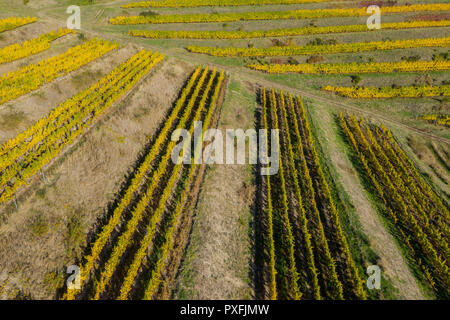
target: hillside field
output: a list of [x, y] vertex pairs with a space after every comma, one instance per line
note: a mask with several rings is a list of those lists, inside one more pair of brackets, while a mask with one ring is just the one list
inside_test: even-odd
[[[0, 300], [50, 299], [55, 300], [243, 300], [448, 300], [450, 295], [450, 2], [443, 0], [153, 0], [0, 0]], [[380, 28], [369, 28], [367, 7], [375, 5], [380, 9]], [[73, 288], [69, 278], [75, 272], [78, 286]], [[76, 11], [67, 12], [70, 5], [80, 9], [78, 17]], [[381, 271], [374, 281], [373, 269]], [[80, 29], [73, 27], [79, 16]], [[245, 133], [241, 140], [232, 134]]]

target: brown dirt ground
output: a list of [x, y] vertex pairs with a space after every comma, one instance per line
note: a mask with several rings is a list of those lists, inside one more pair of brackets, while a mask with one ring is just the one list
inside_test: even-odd
[[19, 207], [17, 211], [10, 205], [0, 209], [6, 220], [0, 227], [0, 271], [0, 288], [6, 276], [9, 280], [0, 292], [0, 297], [13, 298], [19, 295], [26, 295], [38, 299], [55, 298], [56, 289], [62, 286], [65, 276], [65, 268], [76, 261], [80, 257], [88, 232], [93, 229], [98, 218], [103, 216], [108, 203], [113, 200], [130, 167], [136, 159], [148, 136], [153, 134], [173, 102], [192, 67], [186, 64], [176, 64], [168, 60], [139, 85], [131, 96], [118, 106], [117, 105], [74, 146], [45, 172], [46, 182], [36, 181], [18, 200]]

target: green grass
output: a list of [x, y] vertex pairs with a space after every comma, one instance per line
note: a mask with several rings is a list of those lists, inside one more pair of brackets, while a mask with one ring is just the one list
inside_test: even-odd
[[33, 235], [40, 237], [44, 236], [49, 230], [49, 224], [46, 218], [41, 212], [36, 212], [33, 217], [30, 218], [29, 222], [29, 226]]
[[73, 210], [68, 216], [68, 220], [66, 224], [65, 240], [65, 244], [67, 252], [68, 257], [77, 257], [81, 254], [83, 249], [85, 245], [85, 233], [84, 229], [85, 229], [83, 222], [83, 217], [80, 210]]

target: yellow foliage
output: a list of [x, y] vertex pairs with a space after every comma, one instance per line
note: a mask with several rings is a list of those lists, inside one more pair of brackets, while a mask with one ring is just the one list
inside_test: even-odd
[[324, 64], [281, 64], [259, 65], [248, 65], [248, 67], [259, 71], [278, 74], [289, 73], [314, 74], [342, 74], [365, 73], [384, 73], [407, 72], [441, 71], [450, 69], [450, 60], [437, 60], [435, 61], [415, 61], [411, 62], [407, 61], [393, 62], [380, 62], [358, 63], [346, 63]]
[[434, 97], [441, 96], [450, 96], [450, 85], [443, 85], [439, 86], [415, 86], [393, 87], [383, 87], [379, 88], [375, 87], [339, 87], [325, 86], [321, 90], [333, 92], [344, 97], [355, 98], [393, 98], [397, 97], [402, 98]]
[[94, 39], [75, 47], [71, 48], [66, 52], [56, 56], [42, 60], [35, 64], [31, 64], [13, 72], [9, 72], [0, 77], [0, 104], [1, 104], [37, 89], [43, 85], [52, 81], [56, 78], [63, 76], [98, 58], [108, 52], [118, 47], [118, 43]]
[[[111, 24], [125, 25], [136, 24], [146, 24], [150, 23], [154, 24], [165, 23], [195, 23], [218, 22], [227, 22], [247, 20], [269, 20], [292, 19], [311, 19], [333, 17], [367, 16], [366, 8], [361, 8], [320, 9], [310, 9], [279, 11], [260, 11], [223, 13], [203, 14], [187, 14], [183, 15], [173, 14], [156, 15], [148, 16], [120, 16], [109, 19]], [[413, 12], [432, 11], [450, 11], [450, 4], [440, 3], [435, 4], [419, 4], [404, 6], [382, 7], [380, 12], [384, 14]]]
[[401, 49], [429, 47], [445, 47], [450, 45], [450, 37], [444, 38], [434, 38], [412, 39], [387, 41], [363, 42], [315, 45], [295, 46], [278, 46], [266, 48], [238, 48], [234, 47], [220, 48], [210, 47], [188, 46], [187, 48], [190, 52], [206, 54], [214, 56], [229, 57], [245, 57], [268, 56], [291, 56], [302, 55], [321, 54], [344, 53], [351, 53], [369, 51]]
[[[305, 35], [335, 33], [360, 32], [374, 32], [365, 25], [350, 25], [328, 26], [322, 26], [318, 27], [314, 26], [297, 28], [267, 30], [245, 31], [178, 31], [156, 30], [131, 30], [127, 33], [132, 36], [156, 39], [238, 39], [253, 38], [276, 37], [283, 37]], [[381, 24], [381, 29], [401, 29], [418, 28], [441, 27], [450, 26], [450, 20], [441, 20], [439, 21], [423, 21], [401, 22], [387, 23]]]
[[37, 21], [37, 18], [33, 17], [24, 17], [26, 18], [18, 17], [9, 17], [4, 19], [0, 19], [0, 33], [6, 31], [11, 30], [24, 25], [32, 23]]

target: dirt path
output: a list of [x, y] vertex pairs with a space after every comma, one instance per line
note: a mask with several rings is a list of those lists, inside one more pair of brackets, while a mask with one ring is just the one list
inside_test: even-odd
[[339, 149], [338, 137], [336, 133], [336, 126], [329, 111], [322, 105], [315, 103], [314, 106], [316, 113], [320, 114], [320, 121], [316, 121], [328, 144], [326, 147], [332, 163], [334, 164], [338, 175], [339, 181], [344, 188], [355, 208], [364, 232], [370, 239], [372, 248], [381, 259], [383, 272], [391, 280], [393, 285], [398, 291], [398, 299], [425, 299], [415, 279], [409, 269], [391, 234], [385, 228], [378, 214], [371, 204], [354, 168], [347, 156]]

